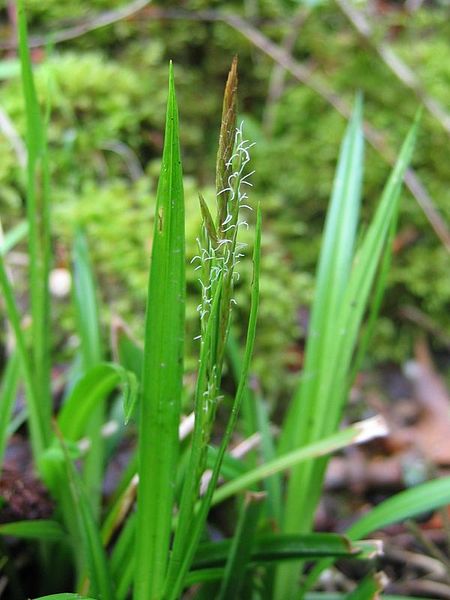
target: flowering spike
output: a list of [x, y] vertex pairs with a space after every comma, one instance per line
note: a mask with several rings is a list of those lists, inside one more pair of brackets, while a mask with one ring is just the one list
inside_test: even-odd
[[222, 223], [226, 216], [226, 212], [227, 194], [220, 193], [228, 187], [228, 179], [232, 167], [230, 163], [233, 153], [236, 123], [237, 103], [237, 88], [238, 84], [237, 69], [237, 57], [235, 56], [233, 60], [226, 84], [223, 103], [222, 117], [216, 165], [216, 191], [218, 198], [218, 224]]

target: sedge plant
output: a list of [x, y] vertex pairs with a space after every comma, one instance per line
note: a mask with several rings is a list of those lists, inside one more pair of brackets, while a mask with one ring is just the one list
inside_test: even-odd
[[[216, 168], [216, 198], [199, 198], [202, 223], [195, 260], [199, 276], [199, 360], [194, 393], [188, 398], [184, 388], [185, 276], [184, 201], [178, 114], [173, 65], [170, 70], [163, 156], [156, 202], [145, 324], [142, 341], [133, 340], [124, 325], [115, 326], [112, 354], [102, 341], [101, 305], [89, 254], [89, 238], [78, 229], [73, 250], [74, 305], [80, 349], [68, 378], [61, 409], [54, 411], [50, 382], [52, 358], [48, 285], [51, 257], [49, 154], [46, 141], [47, 110], [44, 116], [35, 91], [22, 1], [19, 5], [19, 40], [23, 89], [27, 118], [27, 220], [5, 235], [0, 246], [0, 287], [13, 341], [0, 388], [0, 457], [2, 461], [9, 436], [26, 420], [37, 474], [48, 488], [55, 505], [51, 518], [0, 524], [0, 534], [37, 542], [40, 578], [34, 593], [50, 599], [133, 600], [179, 600], [188, 589], [190, 598], [240, 599], [329, 598], [313, 590], [320, 573], [340, 557], [367, 560], [377, 553], [378, 543], [363, 539], [379, 528], [450, 502], [450, 478], [443, 478], [401, 493], [379, 505], [351, 527], [346, 536], [314, 532], [314, 513], [319, 501], [328, 457], [335, 451], [386, 433], [379, 416], [339, 429], [349, 390], [376, 321], [389, 262], [403, 176], [412, 155], [417, 123], [407, 137], [372, 220], [362, 236], [357, 232], [363, 169], [362, 99], [358, 97], [343, 141], [321, 251], [304, 368], [298, 388], [285, 417], [279, 438], [275, 438], [261, 392], [248, 386], [257, 326], [262, 218], [260, 209], [251, 202], [251, 147], [237, 113], [237, 59], [233, 61], [225, 89]], [[234, 295], [241, 260], [250, 260], [239, 235], [249, 221], [254, 223], [253, 280], [249, 290], [250, 310], [242, 350], [232, 334]], [[28, 240], [31, 328], [23, 322], [8, 268], [8, 251], [25, 236]], [[110, 499], [103, 499], [102, 483], [111, 454], [136, 421], [137, 446]], [[227, 500], [237, 517], [232, 537], [213, 538], [210, 533], [211, 508]], [[258, 453], [238, 461], [230, 447], [237, 427], [259, 445]], [[381, 591], [384, 579], [376, 572], [359, 581], [349, 598], [370, 599]], [[11, 418], [18, 387], [25, 388], [26, 406], [19, 420]], [[14, 562], [6, 555], [10, 576], [8, 582], [11, 598], [20, 598]], [[223, 377], [236, 380], [233, 395], [224, 393]], [[367, 327], [360, 332], [367, 312]]]

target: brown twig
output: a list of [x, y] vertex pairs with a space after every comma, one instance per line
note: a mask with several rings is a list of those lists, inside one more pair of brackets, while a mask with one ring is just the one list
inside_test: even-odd
[[362, 11], [346, 0], [336, 0], [337, 5], [349, 20], [360, 36], [375, 50], [386, 65], [402, 84], [414, 92], [417, 97], [440, 124], [449, 135], [450, 133], [450, 114], [448, 114], [438, 100], [429, 95], [423, 88], [419, 79], [409, 66], [401, 59], [389, 44], [385, 41], [378, 42], [374, 38], [372, 27]]
[[446, 570], [440, 559], [410, 551], [400, 548], [391, 547], [391, 544], [385, 544], [385, 556], [391, 560], [416, 568], [429, 574], [436, 578], [445, 578], [447, 574]]

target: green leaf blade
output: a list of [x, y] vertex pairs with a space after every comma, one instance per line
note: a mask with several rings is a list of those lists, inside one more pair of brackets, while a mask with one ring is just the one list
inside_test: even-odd
[[281, 447], [284, 452], [318, 437], [325, 408], [323, 406], [326, 399], [319, 393], [324, 384], [324, 375], [336, 346], [336, 319], [350, 272], [360, 204], [364, 151], [362, 125], [362, 103], [358, 96], [351, 121], [350, 121], [341, 147], [329, 210], [327, 214], [322, 247], [317, 272], [316, 291], [311, 313], [310, 333], [307, 342], [304, 370], [300, 384], [286, 419]]
[[26, 520], [24, 521], [12, 522], [0, 525], [0, 535], [11, 536], [23, 539], [45, 540], [54, 541], [62, 541], [66, 538], [67, 534], [63, 528], [58, 522], [50, 520]]
[[401, 492], [379, 504], [368, 513], [360, 519], [347, 531], [347, 535], [352, 539], [360, 539], [370, 534], [375, 531], [397, 522], [413, 518], [421, 514], [435, 509], [445, 505], [450, 504], [450, 477], [443, 478], [434, 480]]
[[[356, 556], [360, 550], [356, 545], [352, 545], [346, 537], [337, 534], [323, 533], [315, 533], [306, 535], [292, 534], [268, 534], [256, 536], [251, 551], [250, 559], [252, 563], [260, 564], [290, 560], [301, 558], [310, 559], [329, 556], [342, 557]], [[227, 560], [232, 540], [224, 540], [219, 542], [205, 542], [200, 545], [193, 564], [193, 569], [201, 569], [224, 566]]]
[[184, 214], [184, 203], [178, 127], [178, 111], [176, 101], [172, 65], [170, 65], [169, 90], [164, 148], [161, 173], [158, 186], [155, 224], [147, 303], [143, 373], [139, 423], [139, 476], [136, 540], [136, 565], [134, 595], [135, 600], [147, 600], [161, 597], [166, 572], [172, 521], [173, 494], [179, 445], [178, 430], [181, 408], [181, 397], [183, 366], [185, 283]]
[[38, 458], [47, 446], [49, 433], [48, 424], [44, 414], [40, 409], [38, 399], [38, 395], [30, 358], [24, 334], [21, 325], [20, 314], [17, 302], [8, 275], [4, 258], [0, 252], [0, 287], [3, 297], [8, 318], [14, 334], [18, 354], [20, 358], [21, 368], [25, 386], [29, 418], [31, 444], [34, 456]]
[[115, 600], [115, 595], [113, 589], [108, 560], [103, 546], [88, 494], [63, 442], [60, 442], [62, 451], [66, 475], [66, 485], [71, 498], [72, 504], [78, 524], [78, 531], [81, 542], [80, 552], [87, 567], [89, 576], [89, 593], [103, 600]]
[[218, 596], [218, 600], [233, 600], [239, 596], [244, 580], [247, 567], [251, 554], [255, 532], [257, 527], [263, 501], [265, 500], [265, 493], [248, 492], [243, 504], [236, 529], [226, 561], [224, 574]]
[[92, 598], [84, 596], [74, 593], [59, 593], [57, 594], [53, 594], [33, 599], [36, 600], [95, 600]]
[[24, 95], [27, 130], [26, 138], [27, 152], [27, 187], [26, 191], [27, 209], [27, 218], [29, 229], [30, 287], [32, 326], [32, 348], [33, 376], [35, 380], [36, 390], [40, 397], [38, 409], [42, 415], [42, 422], [45, 428], [43, 434], [46, 446], [50, 442], [51, 402], [50, 375], [50, 311], [49, 276], [51, 257], [50, 222], [50, 188], [46, 130], [35, 88], [30, 52], [28, 46], [28, 37], [24, 1], [18, 3], [18, 35], [23, 95]]
[[[95, 282], [90, 260], [86, 238], [83, 231], [79, 230], [76, 233], [73, 252], [74, 290], [74, 302], [78, 333], [80, 338], [80, 351], [83, 369], [88, 370], [101, 362], [102, 356], [100, 321]], [[101, 502], [101, 487], [98, 482], [102, 480], [104, 453], [104, 442], [101, 431], [105, 418], [105, 400], [97, 403], [90, 415], [87, 426], [87, 433], [90, 439], [90, 450], [84, 464], [83, 476], [90, 495], [94, 512], [97, 518], [100, 512]]]
[[18, 389], [20, 373], [20, 356], [16, 350], [9, 358], [3, 374], [3, 378], [0, 390], [0, 471], [2, 471], [4, 455], [8, 440], [9, 435], [9, 425], [15, 402]]

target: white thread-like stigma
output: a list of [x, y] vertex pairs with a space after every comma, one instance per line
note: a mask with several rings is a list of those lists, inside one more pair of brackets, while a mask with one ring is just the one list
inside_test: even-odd
[[[221, 275], [225, 278], [229, 277], [229, 286], [239, 280], [239, 274], [235, 269], [244, 255], [242, 251], [248, 244], [237, 241], [238, 233], [241, 228], [248, 228], [248, 224], [239, 212], [244, 209], [253, 210], [247, 203], [248, 197], [247, 193], [242, 190], [242, 185], [253, 187], [249, 179], [255, 171], [244, 173], [250, 160], [250, 149], [256, 144], [244, 139], [243, 130], [243, 121], [236, 129], [233, 154], [225, 165], [229, 169], [233, 169], [227, 179], [227, 186], [218, 192], [216, 196], [226, 195], [226, 216], [218, 228], [219, 239], [215, 243], [206, 235], [207, 248], [203, 246], [201, 240], [197, 238], [199, 253], [191, 259], [191, 263], [198, 262], [194, 270], [203, 270], [203, 277], [199, 279], [202, 293], [201, 302], [197, 308], [202, 322], [209, 313], [215, 284]], [[230, 302], [236, 305], [236, 300], [231, 298]], [[210, 267], [207, 263], [213, 263]], [[202, 337], [197, 335], [197, 339]]]

